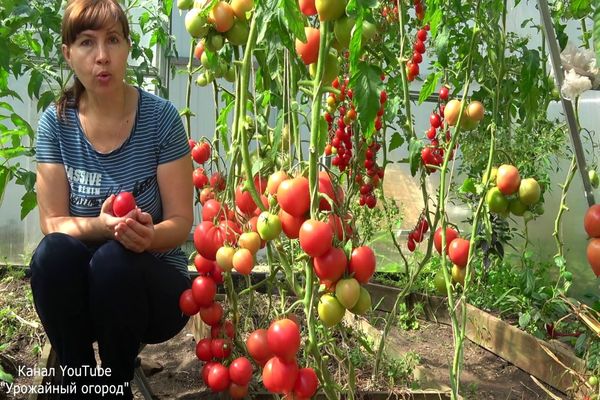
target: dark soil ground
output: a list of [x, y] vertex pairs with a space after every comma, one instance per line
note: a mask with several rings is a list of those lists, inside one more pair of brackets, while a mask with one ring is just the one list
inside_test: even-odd
[[[45, 337], [32, 305], [28, 280], [21, 274], [0, 272], [0, 366], [13, 376], [17, 385], [31, 385], [36, 377], [20, 376], [17, 372], [19, 366], [33, 367], [39, 364]], [[181, 400], [216, 397], [214, 395], [200, 394], [205, 391], [200, 376], [201, 363], [196, 359], [194, 335], [191, 322], [177, 336], [165, 343], [147, 346], [141, 354], [144, 368], [152, 389], [158, 399], [176, 399]], [[461, 393], [465, 399], [489, 400], [494, 399], [546, 399], [550, 398], [526, 373], [479, 346], [467, 341], [465, 346]], [[415, 375], [420, 388], [438, 388], [448, 384], [448, 366], [452, 358], [452, 331], [448, 326], [420, 321], [418, 330], [393, 330], [393, 336], [402, 343], [407, 353], [415, 354], [421, 359]], [[0, 399], [28, 399], [27, 395], [16, 396], [6, 393], [6, 383], [0, 380]], [[144, 399], [134, 384], [135, 399]], [[559, 398], [567, 399], [564, 395], [553, 392]]]

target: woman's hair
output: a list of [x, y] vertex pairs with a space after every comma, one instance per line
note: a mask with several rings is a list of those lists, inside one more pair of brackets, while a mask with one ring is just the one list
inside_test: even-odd
[[[124, 37], [129, 39], [130, 31], [127, 17], [117, 0], [69, 0], [62, 21], [62, 44], [69, 46], [74, 43], [79, 33], [86, 30], [94, 30], [109, 26], [115, 23], [119, 23], [122, 28]], [[80, 96], [85, 90], [85, 88], [79, 79], [75, 75], [73, 85], [64, 91], [57, 102], [57, 113], [60, 118], [64, 117], [64, 112], [67, 107], [76, 107], [79, 103]]]

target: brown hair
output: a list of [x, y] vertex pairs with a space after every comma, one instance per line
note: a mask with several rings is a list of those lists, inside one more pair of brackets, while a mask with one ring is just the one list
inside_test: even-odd
[[[124, 37], [129, 40], [130, 31], [127, 17], [117, 0], [69, 0], [62, 21], [62, 44], [69, 46], [76, 40], [78, 34], [86, 30], [93, 30], [119, 23], [122, 27]], [[79, 79], [75, 75], [73, 85], [63, 91], [57, 103], [57, 113], [61, 120], [64, 116], [65, 107], [76, 107], [79, 103], [80, 96], [85, 90], [85, 88]]]

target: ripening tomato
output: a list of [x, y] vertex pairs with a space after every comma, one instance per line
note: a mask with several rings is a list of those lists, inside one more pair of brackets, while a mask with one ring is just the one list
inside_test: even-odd
[[[448, 245], [455, 239], [459, 236], [458, 231], [451, 227], [447, 226], [446, 229], [446, 254], [448, 251]], [[440, 255], [442, 251], [442, 242], [441, 227], [438, 227], [434, 234], [434, 243], [435, 247]]]
[[262, 374], [263, 383], [266, 389], [273, 393], [279, 393], [281, 394], [291, 392], [294, 386], [298, 373], [298, 366], [295, 360], [291, 362], [288, 362], [278, 357], [273, 357], [268, 360], [263, 369]]
[[339, 18], [344, 14], [346, 6], [346, 0], [315, 0], [315, 6], [319, 15], [320, 21], [333, 21]]
[[254, 258], [252, 253], [248, 249], [244, 248], [239, 248], [233, 255], [232, 262], [233, 268], [239, 273], [243, 275], [249, 275], [254, 267]]
[[201, 307], [199, 311], [201, 319], [204, 323], [210, 326], [214, 326], [219, 324], [223, 315], [223, 309], [219, 302], [214, 302], [206, 307]]
[[310, 219], [304, 222], [301, 227], [299, 233], [299, 238], [300, 246], [310, 257], [317, 257], [322, 255], [328, 251], [332, 247], [333, 233], [331, 227], [328, 223], [321, 221]]
[[195, 350], [196, 355], [199, 360], [207, 362], [212, 360], [213, 356], [211, 348], [211, 344], [212, 340], [208, 338], [203, 338], [197, 342]]
[[266, 189], [267, 194], [275, 195], [277, 192], [279, 186], [284, 180], [289, 179], [289, 178], [288, 174], [284, 171], [283, 170], [279, 170], [270, 175], [268, 181]]
[[[202, 142], [197, 142], [191, 152], [193, 160], [199, 164], [203, 164], [210, 158], [211, 152], [210, 144], [204, 141], [200, 141]], [[203, 42], [199, 42], [197, 46], [202, 46], [202, 51], [204, 48]]]
[[317, 10], [315, 6], [315, 0], [299, 0], [299, 6], [301, 11], [304, 15], [309, 16], [315, 15], [317, 14]]
[[230, 384], [229, 373], [229, 369], [220, 363], [215, 363], [210, 369], [208, 373], [208, 385], [210, 389], [214, 392], [221, 392], [227, 390]]
[[254, 8], [254, 0], [231, 0], [231, 6], [233, 10], [236, 17], [241, 20], [246, 20], [246, 13], [250, 11]]
[[260, 248], [261, 244], [261, 240], [260, 235], [256, 232], [243, 232], [238, 239], [238, 244], [241, 248], [245, 248], [249, 250], [252, 254], [256, 254]]
[[590, 265], [592, 269], [596, 276], [596, 277], [600, 277], [600, 238], [592, 238], [588, 244], [587, 249], [587, 258]]
[[128, 214], [128, 213], [136, 208], [136, 204], [134, 196], [129, 192], [121, 192], [113, 199], [112, 210], [114, 215], [118, 217], [122, 217]]
[[584, 228], [587, 234], [592, 238], [600, 238], [600, 204], [595, 204], [588, 208], [584, 217]]
[[295, 359], [296, 354], [299, 349], [301, 340], [299, 328], [297, 324], [288, 318], [277, 320], [272, 322], [267, 332], [267, 342], [269, 347], [273, 354], [287, 361], [291, 361]]
[[445, 105], [444, 112], [444, 117], [445, 121], [448, 125], [452, 126], [456, 125], [462, 104], [462, 102], [456, 99], [452, 99]]
[[511, 195], [517, 192], [519, 188], [521, 180], [518, 169], [512, 165], [506, 164], [502, 164], [498, 169], [496, 179], [496, 184], [498, 188], [505, 195]]
[[314, 258], [313, 261], [313, 266], [316, 274], [321, 280], [325, 280], [333, 282], [337, 282], [343, 275], [346, 270], [347, 264], [347, 258], [345, 252], [341, 249], [336, 247], [332, 247], [322, 255]]
[[298, 55], [301, 58], [305, 65], [309, 65], [317, 61], [318, 57], [319, 50], [320, 44], [320, 33], [319, 29], [314, 28], [310, 27], [305, 27], [305, 33], [307, 41], [303, 42], [296, 38], [295, 44], [295, 48]]
[[253, 369], [252, 365], [249, 360], [245, 357], [239, 357], [232, 361], [229, 367], [229, 371], [230, 379], [233, 383], [243, 386], [248, 384], [252, 377]]
[[179, 307], [183, 314], [187, 316], [192, 316], [198, 313], [200, 307], [195, 303], [191, 289], [185, 289], [181, 294], [179, 300]]
[[448, 255], [450, 259], [453, 263], [461, 268], [465, 268], [468, 261], [470, 241], [462, 238], [455, 238], [450, 244], [448, 250]]
[[230, 246], [222, 246], [217, 250], [216, 257], [216, 262], [220, 269], [226, 272], [232, 270], [233, 266], [232, 260], [235, 253], [235, 249]]
[[213, 339], [218, 338], [222, 338], [227, 337], [233, 339], [235, 333], [235, 329], [232, 322], [230, 320], [226, 320], [219, 324], [211, 326], [211, 338]]
[[211, 351], [214, 358], [223, 359], [228, 358], [231, 353], [233, 345], [229, 338], [217, 338], [211, 340]]
[[210, 12], [208, 20], [209, 22], [214, 24], [216, 31], [222, 33], [226, 32], [233, 26], [234, 22], [234, 10], [227, 2], [223, 1], [219, 1], [213, 8]]
[[335, 294], [337, 299], [344, 308], [351, 309], [355, 306], [359, 299], [361, 292], [361, 287], [357, 280], [353, 278], [344, 278], [336, 282]]
[[192, 291], [194, 300], [199, 307], [205, 307], [210, 305], [214, 300], [216, 293], [217, 289], [216, 285], [214, 281], [211, 277], [205, 276], [197, 276], [192, 283]]
[[346, 310], [333, 295], [329, 294], [323, 294], [320, 299], [317, 310], [319, 318], [323, 323], [327, 327], [331, 327], [338, 324], [343, 318], [345, 314]]
[[[214, 199], [215, 197], [214, 189], [211, 187], [205, 187], [201, 189], [199, 197], [199, 201], [201, 205], [203, 205], [210, 199]], [[206, 179], [206, 183], [203, 183], [203, 187], [204, 186], [209, 183], [208, 182], [208, 178], [204, 175]], [[196, 186], [196, 182], [194, 182], [195, 186]]]
[[267, 329], [257, 329], [250, 334], [246, 340], [246, 347], [250, 356], [255, 359], [258, 363], [265, 362], [274, 355], [273, 354], [268, 345], [267, 338]]
[[319, 383], [318, 378], [313, 368], [303, 368], [298, 371], [298, 375], [295, 382], [293, 392], [297, 396], [307, 398], [312, 398], [316, 391]]
[[[204, 43], [203, 41], [199, 41], [195, 47], [194, 52], [194, 56], [199, 62], [201, 58], [201, 57], [204, 52], [205, 48], [204, 47]], [[192, 150], [194, 148], [190, 143], [190, 150]]]
[[298, 239], [299, 235], [300, 228], [306, 219], [302, 216], [303, 217], [296, 217], [286, 212], [281, 208], [278, 215], [281, 222], [282, 229], [286, 236], [290, 239]]
[[375, 272], [376, 266], [376, 258], [372, 249], [367, 246], [361, 246], [354, 249], [351, 254], [349, 262], [349, 270], [350, 274], [354, 274], [354, 278], [361, 283], [367, 283]]

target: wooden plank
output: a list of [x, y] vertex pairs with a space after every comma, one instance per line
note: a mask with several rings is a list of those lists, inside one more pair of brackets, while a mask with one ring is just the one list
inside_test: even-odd
[[[539, 339], [496, 317], [471, 305], [467, 305], [466, 338], [497, 355], [563, 393], [567, 393], [572, 388], [576, 381], [570, 371], [550, 356], [542, 347], [543, 345], [554, 354], [562, 364], [579, 373], [585, 373], [585, 362], [577, 357], [571, 352], [560, 344]], [[424, 306], [425, 317], [430, 320], [446, 324], [450, 324], [450, 319], [445, 298], [413, 294], [409, 303], [421, 302]]]

